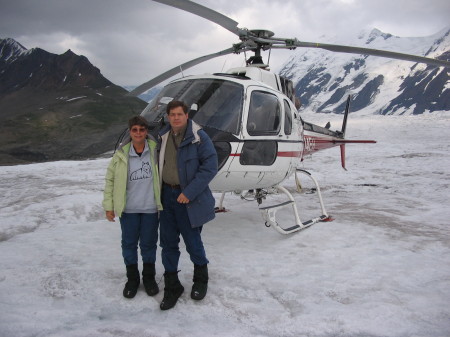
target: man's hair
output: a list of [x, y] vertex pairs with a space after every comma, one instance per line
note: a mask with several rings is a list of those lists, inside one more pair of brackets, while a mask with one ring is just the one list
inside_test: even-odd
[[170, 102], [169, 102], [166, 108], [167, 115], [168, 114], [169, 114], [171, 110], [178, 107], [182, 107], [183, 110], [186, 115], [188, 112], [188, 108], [186, 104], [182, 101], [178, 101], [174, 100]]
[[135, 116], [131, 118], [130, 118], [128, 122], [129, 129], [136, 125], [145, 127], [148, 129], [149, 126], [147, 121], [144, 117], [140, 116]]

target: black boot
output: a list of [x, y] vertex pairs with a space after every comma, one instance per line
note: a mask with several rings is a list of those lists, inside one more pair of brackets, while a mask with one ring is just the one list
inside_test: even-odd
[[194, 264], [194, 274], [193, 279], [194, 283], [192, 287], [191, 296], [192, 299], [197, 300], [201, 300], [206, 296], [208, 284], [208, 271], [207, 264], [201, 266], [199, 265]]
[[173, 308], [177, 302], [178, 299], [184, 291], [184, 287], [181, 284], [178, 278], [178, 272], [165, 272], [164, 275], [165, 286], [164, 291], [164, 297], [160, 305], [160, 310], [167, 310]]
[[128, 282], [125, 285], [123, 292], [123, 296], [127, 298], [132, 298], [136, 295], [140, 282], [140, 277], [137, 263], [132, 265], [128, 265], [126, 266]]
[[144, 287], [146, 292], [149, 296], [153, 296], [157, 294], [159, 292], [159, 288], [158, 285], [155, 280], [155, 264], [151, 263], [144, 263], [143, 265], [142, 278]]

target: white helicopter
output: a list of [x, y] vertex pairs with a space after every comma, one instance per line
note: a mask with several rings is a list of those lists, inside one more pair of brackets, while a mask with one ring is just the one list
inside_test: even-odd
[[[202, 5], [186, 0], [153, 0], [193, 13], [216, 23], [238, 36], [240, 42], [227, 49], [189, 61], [164, 73], [134, 89], [130, 94], [137, 96], [186, 69], [205, 61], [223, 55], [251, 51], [255, 54], [247, 60], [247, 66], [209, 75], [189, 76], [174, 80], [164, 87], [140, 114], [150, 122], [150, 133], [155, 135], [166, 122], [166, 104], [173, 100], [183, 100], [190, 108], [189, 117], [202, 126], [212, 140], [218, 154], [219, 170], [209, 187], [214, 191], [222, 193], [217, 211], [224, 211], [223, 202], [226, 191], [238, 193], [245, 199], [252, 198], [260, 204], [268, 193], [275, 192], [285, 194], [287, 201], [260, 208], [267, 227], [272, 227], [282, 234], [289, 234], [306, 228], [320, 221], [329, 221], [333, 219], [326, 212], [317, 181], [309, 172], [300, 168], [305, 156], [320, 150], [340, 145], [342, 166], [345, 170], [345, 143], [376, 143], [371, 140], [344, 140], [350, 101], [349, 96], [341, 130], [331, 131], [328, 126], [322, 127], [303, 121], [298, 112], [299, 102], [295, 95], [292, 81], [269, 71], [261, 56], [261, 51], [278, 48], [293, 49], [300, 47], [320, 48], [336, 52], [363, 54], [393, 58], [439, 66], [449, 67], [450, 63], [446, 61], [387, 51], [347, 46], [302, 42], [296, 39], [277, 38], [272, 31], [240, 29], [235, 21]], [[294, 174], [298, 186], [300, 186], [297, 174], [304, 174], [313, 181], [321, 208], [320, 216], [302, 222], [293, 194], [280, 184]], [[281, 226], [276, 219], [277, 210], [291, 206], [296, 223], [288, 227]], [[125, 131], [118, 143], [127, 135]]]

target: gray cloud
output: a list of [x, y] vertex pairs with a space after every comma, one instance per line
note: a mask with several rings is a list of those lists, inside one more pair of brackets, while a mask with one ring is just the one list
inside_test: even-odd
[[[102, 72], [107, 78], [120, 85], [138, 84], [172, 67], [194, 58], [227, 48], [238, 39], [228, 31], [197, 16], [148, 0], [37, 0], [1, 0], [0, 25], [1, 38], [12, 37], [28, 48], [39, 47], [54, 53], [62, 53], [71, 48], [75, 53], [87, 56]], [[425, 1], [411, 0], [297, 0], [243, 0], [239, 1], [219, 0], [198, 0], [199, 3], [222, 13], [239, 22], [240, 27], [269, 29], [275, 31], [276, 35], [284, 37], [294, 37], [308, 41], [328, 42], [320, 37], [335, 35], [344, 37], [348, 34], [354, 36], [363, 29], [377, 28], [398, 36], [424, 36], [434, 33], [450, 24], [450, 2], [438, 0]], [[228, 67], [242, 65], [244, 55], [234, 55], [207, 62], [192, 69], [189, 73], [221, 71], [224, 64]], [[272, 51], [271, 64], [279, 64], [289, 56], [288, 52]]]

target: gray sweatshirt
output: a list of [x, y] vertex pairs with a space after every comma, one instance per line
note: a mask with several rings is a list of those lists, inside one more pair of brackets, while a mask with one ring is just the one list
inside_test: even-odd
[[127, 186], [126, 195], [126, 203], [124, 211], [126, 213], [157, 213], [157, 208], [154, 195], [151, 164], [150, 161], [150, 150], [146, 141], [143, 153], [139, 156], [135, 151], [134, 147], [131, 145], [129, 153]]

